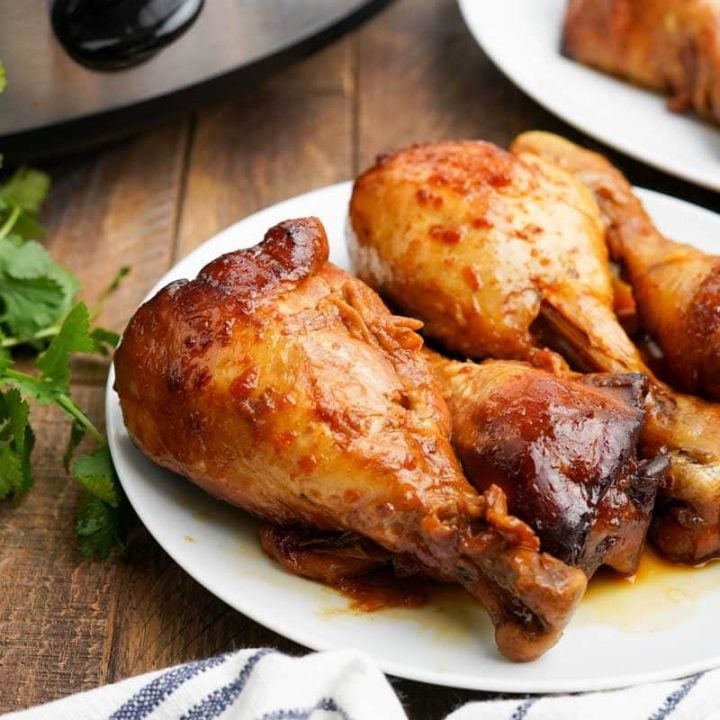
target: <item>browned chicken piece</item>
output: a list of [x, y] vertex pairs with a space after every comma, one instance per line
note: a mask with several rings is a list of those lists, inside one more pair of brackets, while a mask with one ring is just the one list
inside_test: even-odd
[[529, 524], [539, 537], [544, 550], [567, 563], [578, 566], [590, 577], [600, 565], [607, 565], [623, 573], [635, 572], [644, 544], [658, 487], [664, 480], [669, 463], [664, 456], [644, 461], [638, 460], [637, 447], [644, 420], [643, 406], [648, 384], [645, 374], [557, 376], [519, 362], [488, 360], [481, 364], [451, 360], [430, 351], [426, 352], [452, 417], [452, 441], [469, 479], [481, 492], [494, 483], [506, 492], [509, 511]]
[[569, 0], [563, 29], [562, 50], [568, 57], [652, 89], [671, 94], [670, 107], [678, 112], [693, 108], [699, 115], [715, 122], [720, 122], [720, 3], [716, 0]]
[[[637, 569], [658, 487], [663, 482], [669, 464], [666, 457], [640, 462], [636, 450], [644, 418], [643, 405], [648, 383], [645, 374], [568, 376], [562, 378], [520, 362], [489, 360], [480, 365], [470, 362], [460, 363], [428, 350], [423, 351], [449, 407], [453, 428], [452, 442], [471, 482], [482, 492], [497, 484], [507, 495], [509, 512], [528, 523], [539, 537], [542, 549], [566, 563], [580, 567], [589, 577], [603, 564], [628, 575]], [[392, 567], [399, 577], [423, 572], [406, 557], [396, 556], [351, 533], [331, 534], [305, 528], [282, 527], [266, 524], [261, 529], [262, 548], [291, 572], [338, 586], [382, 567]]]
[[207, 265], [195, 280], [174, 282], [141, 307], [132, 318], [115, 357], [116, 384], [128, 433], [140, 449], [155, 462], [187, 477], [213, 495], [278, 524], [304, 524], [322, 531], [352, 532], [461, 584], [485, 606], [495, 626], [498, 648], [511, 660], [530, 660], [557, 642], [587, 583], [583, 573], [540, 551], [538, 538], [526, 524], [507, 513], [504, 495], [496, 486], [480, 495], [465, 479], [450, 445], [447, 409], [422, 355], [417, 321], [393, 316], [369, 287], [328, 262], [328, 244], [321, 222], [311, 218], [288, 221], [271, 228], [260, 245], [225, 255]]
[[351, 201], [350, 252], [357, 274], [406, 313], [424, 321], [423, 333], [441, 342], [444, 347], [470, 357], [530, 360], [538, 364], [561, 365], [539, 342], [546, 329], [560, 327], [575, 360], [591, 369], [609, 372], [635, 372], [641, 364], [639, 354], [617, 322], [613, 309], [615, 295], [602, 222], [593, 194], [564, 170], [529, 153], [521, 158], [484, 141], [460, 141], [420, 145], [383, 157], [356, 180]]
[[664, 237], [655, 226], [624, 175], [601, 155], [584, 149], [560, 136], [542, 132], [529, 132], [518, 137], [512, 146], [520, 152], [531, 152], [566, 169], [594, 193], [603, 217], [611, 256], [620, 262], [631, 284], [641, 324], [663, 350], [665, 363], [671, 372], [674, 383], [687, 392], [720, 401], [720, 258]]
[[[720, 400], [720, 258], [707, 255], [691, 247], [667, 239], [657, 230], [625, 177], [605, 158], [551, 133], [530, 132], [519, 136], [513, 143], [513, 150], [520, 153], [532, 153], [567, 170], [594, 193], [601, 212], [611, 253], [623, 266], [631, 282], [642, 325], [660, 345], [664, 354], [663, 362], [670, 370], [674, 380], [685, 390]], [[667, 447], [673, 456], [672, 482], [654, 532], [660, 548], [673, 559], [700, 561], [720, 551], [720, 405], [706, 403], [696, 398], [673, 392], [655, 380], [653, 394], [657, 401], [652, 406], [646, 441], [648, 448]]]
[[[422, 145], [383, 157], [356, 181], [351, 202], [350, 251], [359, 275], [402, 310], [426, 322], [424, 331], [449, 348], [476, 359], [486, 357], [527, 360], [539, 365], [561, 366], [545, 348], [550, 344], [581, 370], [612, 373], [651, 372], [613, 314], [614, 294], [602, 217], [592, 192], [569, 173], [517, 143], [514, 155], [487, 143], [467, 141]], [[643, 453], [649, 458], [666, 451], [671, 460], [671, 479], [655, 537], [663, 553], [677, 560], [698, 561], [720, 552], [720, 408], [674, 392], [654, 379], [647, 403], [647, 421], [642, 435]]]
[[401, 556], [395, 556], [371, 541], [349, 532], [341, 533], [322, 532], [307, 526], [282, 526], [264, 521], [259, 528], [260, 541], [264, 551], [291, 573], [319, 581], [328, 585], [337, 586], [346, 580], [360, 577], [383, 566], [392, 565], [394, 560], [399, 560]]
[[[608, 255], [596, 203], [588, 190], [555, 166], [530, 156], [526, 162], [489, 143], [468, 141], [421, 145], [383, 157], [356, 180], [351, 202], [350, 251], [357, 274], [406, 313], [423, 321], [425, 334], [441, 342], [444, 347], [470, 357], [493, 357], [557, 363], [545, 350], [539, 350], [534, 324], [539, 315], [570, 320], [584, 338], [578, 349], [609, 356], [626, 338], [613, 313], [614, 288], [607, 269]], [[628, 357], [621, 355], [608, 371], [633, 371], [638, 356], [630, 344]], [[590, 338], [582, 328], [596, 326], [604, 329]]]

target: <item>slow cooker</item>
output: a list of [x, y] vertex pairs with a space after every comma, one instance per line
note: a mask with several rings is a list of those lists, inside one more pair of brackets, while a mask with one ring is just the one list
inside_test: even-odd
[[347, 30], [384, 4], [383, 0], [0, 0], [0, 56], [9, 82], [0, 99], [0, 153], [12, 160], [51, 156], [135, 130], [143, 124], [254, 81], [278, 65], [312, 51]]

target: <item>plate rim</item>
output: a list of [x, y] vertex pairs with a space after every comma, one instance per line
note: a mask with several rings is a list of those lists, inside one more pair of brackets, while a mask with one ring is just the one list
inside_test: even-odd
[[[551, 113], [565, 122], [598, 141], [642, 163], [675, 177], [713, 191], [720, 192], [720, 160], [718, 164], [717, 178], [713, 178], [709, 173], [686, 170], [681, 166], [666, 163], [662, 158], [635, 148], [632, 144], [613, 134], [609, 135], [604, 134], [560, 102], [533, 88], [532, 84], [520, 73], [509, 67], [496, 51], [493, 43], [489, 42], [473, 18], [479, 3], [486, 0], [457, 0], [464, 23], [472, 37], [498, 70], [525, 94]], [[578, 63], [589, 74], [601, 74], [604, 78], [613, 79], [625, 86], [635, 87], [638, 92], [654, 94], [662, 101], [663, 95], [640, 87]]]
[[[444, 687], [479, 691], [538, 695], [557, 693], [589, 692], [624, 688], [634, 685], [673, 680], [720, 666], [720, 652], [714, 657], [672, 668], [611, 678], [603, 677], [593, 680], [550, 680], [542, 678], [534, 681], [492, 678], [485, 681], [481, 675], [476, 680], [451, 672], [420, 669], [392, 660], [384, 660], [361, 648], [355, 648], [369, 655], [383, 672], [397, 677]], [[133, 484], [118, 470], [118, 477], [129, 502], [152, 537], [180, 568], [203, 587], [235, 610], [281, 636], [312, 650], [321, 651], [348, 647], [320, 640], [311, 632], [305, 632], [300, 628], [284, 626], [275, 620], [272, 613], [253, 603], [244, 604], [242, 596], [232, 595], [216, 583], [211, 572], [207, 575], [202, 569], [188, 569], [192, 564], [162, 531], [156, 531], [153, 519], [138, 501]], [[299, 202], [317, 194], [336, 193], [349, 195], [353, 182], [349, 180], [324, 186], [274, 203], [242, 218], [214, 235], [172, 265], [152, 287], [140, 304], [145, 302], [171, 280], [173, 271], [204, 253], [209, 245], [219, 243], [224, 236], [235, 233], [238, 226], [291, 201]], [[105, 416], [107, 437], [111, 455], [117, 467], [125, 464], [124, 449], [120, 447], [121, 437], [127, 435], [120, 410], [118, 398], [113, 388], [115, 376], [114, 364], [111, 363], [105, 388]], [[690, 202], [656, 191], [634, 187], [640, 198], [651, 197], [678, 207], [720, 220], [720, 215]], [[508, 661], [509, 675], [513, 664]], [[133, 447], [133, 452], [141, 452]]]

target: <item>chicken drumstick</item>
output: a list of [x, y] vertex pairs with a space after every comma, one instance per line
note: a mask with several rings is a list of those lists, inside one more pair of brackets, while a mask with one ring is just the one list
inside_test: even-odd
[[538, 538], [526, 524], [507, 513], [503, 493], [494, 486], [481, 495], [466, 481], [450, 445], [448, 412], [421, 353], [416, 321], [393, 316], [369, 287], [328, 262], [328, 242], [320, 221], [310, 218], [284, 222], [269, 230], [262, 244], [220, 257], [205, 267], [195, 280], [174, 282], [141, 307], [131, 320], [115, 358], [116, 384], [127, 429], [138, 447], [157, 463], [189, 478], [210, 493], [277, 524], [302, 524], [321, 530], [357, 533], [397, 556], [407, 556], [418, 565], [461, 584], [486, 607], [495, 626], [498, 649], [511, 660], [530, 660], [555, 644], [585, 589], [585, 574], [540, 551]]
[[[473, 358], [494, 357], [526, 360], [557, 369], [560, 364], [546, 349], [549, 343], [582, 370], [615, 373], [641, 372], [651, 376], [638, 351], [619, 324], [613, 310], [614, 295], [603, 221], [593, 194], [572, 175], [518, 143], [512, 155], [488, 143], [466, 141], [422, 145], [385, 156], [357, 179], [351, 200], [349, 246], [358, 275], [404, 311], [425, 321], [425, 332], [450, 348]], [[678, 393], [652, 378], [642, 442], [647, 458], [666, 451], [671, 461], [670, 482], [654, 535], [663, 553], [677, 560], [698, 561], [720, 552], [720, 407]]]

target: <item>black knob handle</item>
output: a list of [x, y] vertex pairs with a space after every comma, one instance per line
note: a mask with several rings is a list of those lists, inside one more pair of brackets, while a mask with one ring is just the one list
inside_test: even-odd
[[52, 26], [57, 37], [71, 57], [83, 65], [100, 70], [111, 70], [125, 68], [142, 62], [172, 42], [191, 26], [201, 11], [204, 0], [55, 0], [51, 14]]

